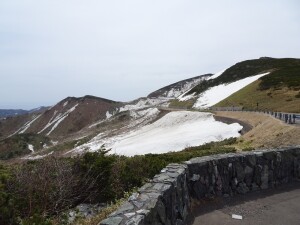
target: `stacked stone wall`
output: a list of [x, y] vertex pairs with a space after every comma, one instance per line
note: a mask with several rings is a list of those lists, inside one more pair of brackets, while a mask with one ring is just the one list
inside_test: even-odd
[[190, 160], [182, 164], [170, 164], [151, 180], [151, 182], [147, 183], [129, 198], [117, 211], [113, 213], [105, 220], [100, 223], [100, 225], [183, 225], [187, 223], [191, 209], [191, 200], [199, 200], [219, 196], [232, 196], [265, 189], [274, 188], [282, 184], [300, 180], [300, 146], [283, 149], [255, 151], [251, 152], [223, 154], [196, 158]]

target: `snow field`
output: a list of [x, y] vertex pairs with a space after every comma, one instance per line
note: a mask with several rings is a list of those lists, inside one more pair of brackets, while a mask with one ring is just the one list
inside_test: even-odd
[[199, 109], [211, 107], [236, 92], [255, 81], [261, 77], [266, 75], [270, 73], [268, 72], [269, 73], [265, 73], [249, 77], [227, 84], [222, 84], [211, 88], [201, 94], [200, 95], [197, 100], [193, 107]]
[[[192, 85], [182, 93], [182, 94], [178, 96], [178, 100], [181, 101], [186, 101], [191, 99], [197, 96], [195, 96], [195, 93], [193, 93], [189, 95], [184, 95], [188, 92], [194, 87], [203, 80], [204, 79], [202, 79], [198, 81], [198, 83], [197, 82], [195, 86], [194, 84], [192, 87]], [[206, 79], [207, 80], [215, 79], [216, 78], [220, 76], [225, 70], [221, 70], [223, 71], [218, 72]]]
[[151, 153], [165, 153], [171, 151], [180, 151], [187, 147], [200, 145], [208, 142], [221, 140], [232, 137], [238, 137], [242, 126], [236, 123], [228, 125], [214, 120], [213, 115], [209, 113], [205, 113], [184, 111], [179, 111], [175, 112], [171, 112], [166, 115], [152, 124], [147, 125], [129, 133], [109, 138], [101, 139], [101, 135], [85, 144], [74, 149], [73, 152], [80, 152], [87, 148], [90, 151], [96, 151], [104, 144], [107, 149], [111, 148], [110, 153], [129, 156], [146, 154]]

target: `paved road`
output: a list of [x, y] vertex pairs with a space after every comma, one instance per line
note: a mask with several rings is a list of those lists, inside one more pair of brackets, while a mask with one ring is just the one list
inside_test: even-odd
[[[275, 189], [277, 190], [264, 191], [260, 193], [251, 193], [244, 196], [240, 196], [238, 197], [214, 200], [209, 202], [202, 202], [198, 209], [194, 214], [195, 218], [192, 224], [196, 225], [265, 225], [269, 224], [276, 225], [300, 225], [300, 184], [294, 184]], [[236, 220], [231, 218], [232, 213], [244, 216], [242, 220]]]

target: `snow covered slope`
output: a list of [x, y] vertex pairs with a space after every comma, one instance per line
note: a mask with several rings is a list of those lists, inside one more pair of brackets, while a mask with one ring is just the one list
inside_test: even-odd
[[201, 93], [193, 107], [199, 109], [207, 108], [212, 106], [216, 104], [236, 92], [255, 81], [261, 77], [266, 75], [270, 73], [264, 73], [262, 74], [261, 74], [249, 77], [227, 84], [223, 84], [216, 86], [213, 87], [209, 89], [203, 93]]
[[213, 75], [211, 74], [206, 74], [204, 75], [203, 75], [195, 77], [180, 81], [164, 87], [160, 89], [149, 94], [148, 97], [153, 98], [176, 98], [178, 97], [192, 88], [200, 83], [204, 80], [207, 79]]
[[209, 113], [205, 113], [184, 111], [178, 111], [176, 112], [171, 112], [155, 122], [149, 125], [140, 128], [128, 133], [108, 138], [103, 138], [102, 135], [99, 135], [86, 144], [80, 146], [71, 151], [74, 153], [80, 153], [87, 149], [90, 151], [94, 151], [100, 148], [104, 143], [107, 148], [113, 149], [109, 152], [127, 156], [140, 155], [151, 153], [163, 153], [171, 151], [179, 151], [189, 146], [194, 146], [213, 141], [218, 141], [232, 137], [238, 137], [242, 126], [236, 123], [228, 125], [214, 120], [213, 115]]

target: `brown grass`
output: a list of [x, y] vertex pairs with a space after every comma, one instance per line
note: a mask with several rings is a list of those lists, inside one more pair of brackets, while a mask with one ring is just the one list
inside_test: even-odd
[[216, 112], [216, 115], [240, 120], [249, 124], [254, 128], [243, 135], [238, 139], [237, 149], [254, 148], [269, 148], [282, 147], [294, 145], [300, 145], [300, 126], [296, 125], [290, 125], [283, 122], [270, 116], [261, 113], [249, 112]]

